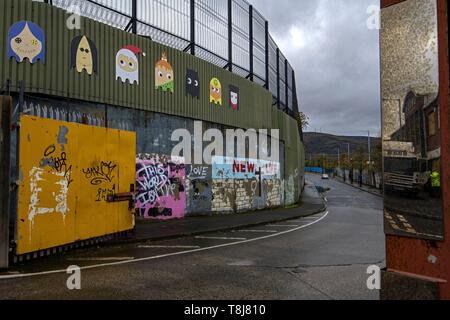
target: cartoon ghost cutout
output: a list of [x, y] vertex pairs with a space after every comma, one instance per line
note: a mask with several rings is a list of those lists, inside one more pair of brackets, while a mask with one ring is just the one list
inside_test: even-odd
[[37, 25], [29, 21], [20, 21], [11, 26], [8, 33], [8, 58], [15, 58], [18, 63], [23, 62], [26, 57], [32, 65], [39, 59], [44, 64], [45, 56], [45, 38], [44, 31]]
[[239, 88], [238, 88], [234, 86], [230, 85], [229, 90], [230, 97], [229, 98], [230, 105], [233, 110], [239, 110]]
[[97, 73], [98, 59], [97, 53], [97, 49], [93, 41], [85, 36], [77, 36], [72, 40], [71, 45], [71, 51], [70, 68], [76, 68], [77, 72], [82, 73], [80, 72], [86, 71], [90, 75]]
[[155, 66], [155, 87], [157, 90], [160, 89], [165, 92], [170, 91], [168, 92], [174, 93], [174, 72], [172, 67], [168, 61], [167, 55], [164, 51], [162, 54], [161, 60], [158, 61]]
[[139, 84], [139, 62], [137, 56], [140, 55], [145, 56], [145, 53], [140, 49], [134, 46], [128, 45], [121, 48], [118, 52], [116, 56], [116, 80], [120, 79], [124, 84], [128, 80], [131, 85], [135, 83]]
[[188, 69], [186, 75], [186, 95], [190, 95], [195, 98], [199, 99], [200, 97], [200, 82], [198, 74], [196, 71]]
[[213, 78], [210, 83], [210, 103], [214, 103], [219, 105], [222, 106], [222, 87], [220, 82], [217, 78]]

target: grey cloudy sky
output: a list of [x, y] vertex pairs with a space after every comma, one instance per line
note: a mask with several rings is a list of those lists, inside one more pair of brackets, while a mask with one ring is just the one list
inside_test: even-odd
[[256, 9], [269, 21], [271, 33], [282, 51], [290, 62], [296, 72], [297, 88], [300, 100], [301, 108], [311, 119], [308, 131], [316, 131], [345, 135], [366, 135], [369, 129], [373, 135], [380, 135], [379, 51], [378, 30], [369, 30], [367, 26], [368, 6], [379, 5], [379, 0], [250, 0]]

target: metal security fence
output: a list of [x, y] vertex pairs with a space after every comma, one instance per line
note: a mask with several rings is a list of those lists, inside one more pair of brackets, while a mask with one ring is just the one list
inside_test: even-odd
[[298, 102], [296, 97], [295, 76], [293, 69], [272, 38], [269, 33], [269, 23], [254, 7], [244, 0], [36, 0], [68, 10], [76, 6], [81, 11], [81, 15], [126, 31], [150, 38], [154, 41], [189, 53], [241, 76], [262, 86], [271, 91], [273, 98], [273, 104], [290, 115], [295, 116], [298, 111]]

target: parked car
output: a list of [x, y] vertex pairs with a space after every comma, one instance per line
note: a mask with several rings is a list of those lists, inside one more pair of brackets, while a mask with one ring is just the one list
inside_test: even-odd
[[325, 180], [329, 180], [329, 175], [327, 174], [322, 174], [322, 179]]

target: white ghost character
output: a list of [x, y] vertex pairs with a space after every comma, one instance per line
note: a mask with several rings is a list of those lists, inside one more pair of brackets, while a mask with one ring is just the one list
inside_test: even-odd
[[130, 84], [139, 83], [139, 63], [137, 55], [141, 55], [145, 56], [145, 53], [142, 52], [142, 50], [134, 46], [126, 46], [119, 50], [116, 56], [116, 80], [120, 79], [124, 84], [128, 80]]

